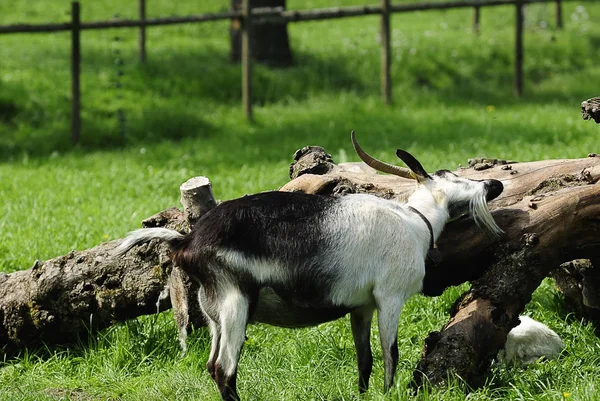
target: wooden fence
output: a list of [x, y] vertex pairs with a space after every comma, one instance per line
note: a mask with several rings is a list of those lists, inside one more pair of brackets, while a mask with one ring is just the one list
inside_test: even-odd
[[80, 2], [71, 2], [71, 21], [64, 23], [38, 24], [16, 24], [0, 26], [0, 34], [33, 33], [41, 33], [71, 31], [71, 64], [72, 86], [71, 129], [72, 139], [75, 144], [80, 140], [81, 123], [80, 62], [80, 34], [82, 30], [139, 27], [139, 58], [143, 63], [146, 59], [146, 27], [188, 23], [203, 23], [213, 21], [236, 19], [240, 21], [242, 32], [242, 99], [244, 114], [249, 121], [253, 120], [252, 103], [252, 62], [250, 42], [252, 25], [266, 23], [286, 23], [374, 15], [381, 15], [381, 92], [384, 104], [391, 104], [392, 92], [390, 69], [391, 56], [390, 35], [390, 15], [394, 13], [465, 8], [474, 8], [474, 29], [477, 33], [480, 28], [480, 9], [484, 7], [514, 5], [516, 12], [515, 37], [515, 60], [514, 89], [517, 96], [523, 93], [523, 48], [524, 6], [533, 3], [556, 3], [556, 27], [562, 29], [562, 2], [567, 0], [460, 0], [456, 1], [391, 4], [390, 0], [380, 0], [380, 5], [338, 7], [307, 10], [285, 10], [281, 8], [270, 8], [250, 9], [250, 0], [243, 0], [241, 10], [179, 17], [146, 18], [146, 0], [139, 0], [139, 19], [86, 22], [80, 22]]

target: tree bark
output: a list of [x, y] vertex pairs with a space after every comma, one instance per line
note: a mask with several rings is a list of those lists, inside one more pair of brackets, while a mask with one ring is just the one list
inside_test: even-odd
[[[46, 261], [36, 261], [31, 269], [0, 275], [0, 345], [4, 357], [9, 357], [24, 347], [67, 344], [86, 337], [117, 322], [168, 309], [173, 303], [175, 320], [179, 329], [182, 348], [185, 352], [185, 338], [190, 327], [198, 327], [204, 324], [199, 305], [194, 301], [199, 287], [171, 263], [167, 246], [154, 241], [134, 248], [120, 258], [113, 257], [113, 252], [121, 240], [114, 240], [84, 251], [73, 251], [66, 255]], [[172, 207], [142, 221], [143, 227], [166, 227], [185, 233], [196, 219], [216, 205], [209, 180], [204, 177], [196, 177], [183, 184], [181, 190], [184, 213]]]
[[[101, 244], [91, 249], [78, 251], [46, 261], [36, 261], [31, 269], [0, 275], [0, 346], [5, 357], [9, 357], [22, 348], [43, 345], [67, 344], [81, 339], [116, 322], [147, 314], [156, 313], [159, 296], [165, 285], [172, 266], [166, 247], [153, 242], [146, 244], [119, 258], [113, 258], [111, 254], [118, 244], [118, 240]], [[183, 214], [174, 212], [167, 220], [166, 227], [176, 227], [183, 222]], [[160, 310], [167, 309], [166, 302]]]
[[560, 291], [563, 293], [567, 306], [579, 316], [596, 324], [596, 331], [600, 336], [600, 260], [577, 259], [563, 264], [557, 269], [553, 271], [551, 275]]
[[596, 123], [600, 123], [600, 97], [594, 97], [582, 102], [581, 106], [582, 118], [585, 120], [593, 119]]
[[[287, 67], [293, 65], [293, 58], [287, 30], [287, 23], [264, 23], [253, 25], [251, 31], [251, 53], [255, 61], [275, 67]], [[231, 23], [230, 33], [231, 45], [231, 60], [235, 62], [239, 62], [241, 58], [241, 21], [233, 19]], [[279, 7], [285, 10], [286, 4], [286, 0], [250, 0], [250, 6], [252, 9], [261, 8], [274, 8]], [[241, 0], [232, 0], [231, 5], [232, 9], [239, 10], [242, 2]]]
[[[499, 160], [470, 160], [471, 168], [457, 170], [458, 175], [474, 179], [494, 178], [503, 181], [505, 188], [503, 194], [489, 204], [495, 219], [505, 233], [501, 238], [494, 238], [482, 232], [473, 223], [472, 219], [464, 219], [448, 224], [437, 245], [444, 258], [440, 263], [427, 262], [423, 292], [427, 295], [439, 295], [447, 286], [473, 281], [472, 288], [460, 297], [451, 311], [451, 320], [438, 332], [430, 333], [425, 342], [423, 353], [414, 374], [415, 384], [419, 386], [426, 382], [436, 385], [444, 383], [450, 373], [456, 374], [473, 387], [483, 383], [490, 363], [506, 340], [506, 335], [518, 322], [517, 318], [534, 291], [549, 273], [563, 263], [580, 258], [600, 260], [600, 187], [597, 183], [600, 177], [600, 157], [590, 157], [582, 159], [541, 161], [528, 163], [516, 163]], [[328, 165], [329, 172], [325, 175], [297, 174], [281, 189], [319, 194], [338, 194], [358, 192], [374, 193], [387, 198], [405, 199], [414, 187], [414, 182], [399, 177], [378, 175], [362, 164], [349, 163], [332, 167]], [[595, 306], [598, 299], [598, 274], [587, 273], [589, 286], [586, 292], [587, 305]], [[298, 162], [305, 156], [300, 155]]]
[[208, 211], [216, 206], [216, 202], [213, 195], [211, 183], [207, 177], [200, 176], [191, 178], [180, 186], [181, 202], [184, 208], [184, 213], [187, 221], [192, 228], [199, 218]]

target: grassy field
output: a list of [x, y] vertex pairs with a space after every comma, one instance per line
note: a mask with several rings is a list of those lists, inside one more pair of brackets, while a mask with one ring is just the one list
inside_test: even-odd
[[[377, 17], [293, 24], [288, 28], [297, 66], [283, 70], [255, 67], [256, 123], [246, 123], [240, 106], [240, 68], [228, 62], [228, 23], [174, 26], [148, 29], [148, 64], [137, 63], [135, 30], [87, 31], [82, 35], [83, 136], [81, 146], [71, 146], [69, 130], [69, 34], [0, 35], [0, 272], [28, 269], [35, 259], [46, 259], [122, 236], [147, 216], [178, 203], [178, 185], [190, 177], [203, 174], [211, 178], [217, 198], [226, 199], [275, 188], [287, 182], [287, 167], [296, 148], [316, 144], [324, 146], [337, 162], [355, 160], [348, 135], [353, 128], [366, 149], [382, 159], [393, 161], [393, 149], [402, 146], [417, 156], [428, 170], [455, 167], [470, 157], [482, 155], [524, 161], [540, 159], [582, 157], [600, 148], [598, 126], [580, 120], [579, 103], [599, 93], [600, 4], [564, 4], [565, 30], [555, 31], [553, 5], [528, 6], [525, 39], [526, 90], [521, 100], [512, 95], [514, 9], [507, 7], [483, 9], [481, 35], [472, 34], [470, 10], [405, 14], [393, 16], [393, 107], [384, 107], [379, 98], [379, 58]], [[189, 355], [180, 358], [171, 313], [142, 318], [104, 331], [87, 344], [58, 349], [30, 350], [0, 367], [0, 400], [217, 400], [217, 392], [204, 367], [208, 352], [208, 331], [199, 330], [191, 335]], [[410, 400], [407, 387], [427, 332], [440, 328], [454, 299], [465, 289], [463, 285], [436, 298], [414, 297], [404, 308], [399, 329], [400, 365], [395, 389], [384, 396], [381, 353], [373, 330], [375, 364], [371, 391], [364, 397], [357, 396], [355, 357], [348, 319], [303, 330], [287, 330], [259, 325], [249, 328], [238, 380], [241, 396], [250, 400]], [[544, 282], [525, 311], [555, 329], [567, 343], [567, 353], [561, 359], [524, 368], [493, 365], [488, 385], [467, 395], [469, 400], [600, 400], [600, 345], [592, 327], [569, 315], [551, 281]], [[66, 21], [69, 1], [36, 1], [0, 2], [0, 23]], [[82, 1], [82, 18], [87, 21], [136, 16], [136, 2]], [[227, 1], [205, 0], [201, 2], [149, 3], [149, 16], [181, 15], [225, 9]], [[458, 383], [420, 395], [422, 400], [465, 400], [467, 392]], [[289, 9], [360, 4], [365, 0], [288, 0]], [[124, 139], [115, 114], [121, 108], [126, 118]], [[123, 60], [123, 77], [118, 77], [118, 60]]]

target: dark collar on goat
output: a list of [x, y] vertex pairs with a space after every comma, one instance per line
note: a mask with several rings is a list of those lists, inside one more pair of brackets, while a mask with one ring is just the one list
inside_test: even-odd
[[430, 235], [430, 244], [427, 256], [431, 259], [434, 264], [436, 264], [442, 261], [442, 257], [441, 253], [438, 249], [434, 241], [434, 237], [433, 230], [432, 226], [428, 219], [419, 211], [415, 208], [411, 206], [408, 206], [409, 210], [415, 213], [423, 220], [427, 227], [429, 231]]

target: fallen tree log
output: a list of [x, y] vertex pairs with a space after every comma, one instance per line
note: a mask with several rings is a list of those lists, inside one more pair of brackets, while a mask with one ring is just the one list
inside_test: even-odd
[[[481, 159], [471, 160], [469, 169], [458, 169], [457, 174], [475, 179], [497, 178], [505, 184], [504, 194], [489, 204], [496, 220], [507, 232], [501, 239], [485, 235], [467, 218], [449, 224], [437, 245], [445, 258], [436, 264], [428, 262], [423, 291], [428, 295], [438, 295], [449, 286], [473, 280], [473, 288], [462, 297], [452, 312], [452, 320], [438, 333], [432, 333], [425, 342], [424, 354], [415, 375], [416, 381], [442, 382], [450, 371], [459, 374], [471, 385], [480, 383], [492, 357], [503, 344], [507, 332], [516, 324], [516, 317], [542, 279], [560, 263], [580, 258], [598, 259], [600, 244], [598, 240], [600, 196], [600, 158], [513, 163], [509, 161]], [[171, 266], [165, 249], [152, 242], [134, 249], [117, 261], [110, 257], [115, 241], [84, 251], [76, 252], [34, 265], [31, 269], [0, 276], [0, 344], [6, 351], [42, 343], [61, 344], [121, 320], [156, 311], [156, 301], [165, 287]], [[362, 163], [336, 165], [321, 148], [313, 147], [298, 151], [295, 156], [299, 160], [291, 166], [292, 180], [282, 190], [334, 195], [358, 192], [373, 193], [386, 198], [405, 199], [414, 188], [415, 182], [393, 176], [380, 175]], [[185, 214], [176, 209], [168, 209], [145, 221], [145, 226], [167, 226], [183, 232], [189, 229]], [[177, 323], [180, 329], [190, 323], [192, 311], [183, 310], [196, 304], [188, 303], [179, 307], [183, 317]], [[181, 293], [186, 301], [195, 290], [189, 286]], [[190, 211], [187, 216], [195, 219], [201, 214]]]
[[[136, 248], [117, 259], [111, 254], [121, 240], [114, 240], [83, 251], [74, 251], [47, 261], [36, 261], [30, 269], [7, 274], [0, 274], [0, 348], [4, 358], [12, 356], [22, 348], [43, 345], [55, 345], [72, 343], [117, 322], [168, 309], [173, 305], [175, 318], [183, 345], [188, 327], [204, 325], [199, 305], [193, 301], [188, 304], [189, 293], [197, 293], [198, 286], [182, 275], [170, 260], [167, 246], [154, 241]], [[173, 207], [142, 221], [143, 227], [165, 227], [184, 232], [204, 213], [216, 205], [209, 182], [205, 177], [197, 177], [183, 184], [180, 189], [185, 213]]]
[[[470, 168], [457, 170], [458, 175], [474, 179], [500, 179], [505, 187], [503, 194], [489, 204], [496, 221], [506, 232], [501, 238], [495, 238], [480, 232], [470, 218], [450, 223], [436, 244], [444, 259], [436, 264], [428, 260], [423, 292], [427, 295], [438, 295], [449, 286], [472, 280], [472, 288], [462, 296], [452, 309], [450, 321], [438, 332], [430, 333], [425, 342], [423, 354], [414, 372], [415, 385], [419, 386], [426, 382], [436, 385], [446, 381], [449, 373], [455, 373], [471, 386], [477, 386], [483, 383], [489, 365], [506, 340], [506, 335], [518, 322], [518, 316], [542, 280], [563, 263], [580, 258], [600, 260], [600, 187], [597, 183], [600, 177], [600, 157], [589, 157], [584, 159], [564, 160], [552, 160], [522, 163], [483, 159], [470, 161]], [[323, 156], [317, 157], [309, 153], [325, 151], [315, 148], [306, 148], [297, 154], [299, 169], [292, 166], [292, 180], [281, 189], [319, 194], [340, 194], [358, 192], [374, 193], [389, 198], [404, 199], [414, 186], [414, 182], [399, 177], [379, 175], [365, 165], [352, 163], [336, 166]], [[304, 159], [308, 158], [327, 164], [320, 168], [307, 166]], [[327, 171], [325, 175], [302, 174], [303, 171]]]
[[88, 333], [105, 328], [117, 321], [121, 321], [145, 314], [155, 313], [157, 300], [166, 283], [171, 266], [165, 247], [152, 243], [119, 259], [111, 258], [111, 252], [118, 245], [118, 241], [111, 241], [83, 251], [73, 251], [66, 255], [45, 261], [36, 261], [31, 269], [0, 275], [0, 345], [5, 358], [11, 356], [20, 349], [45, 344], [51, 345], [72, 343], [80, 338], [85, 339]]

